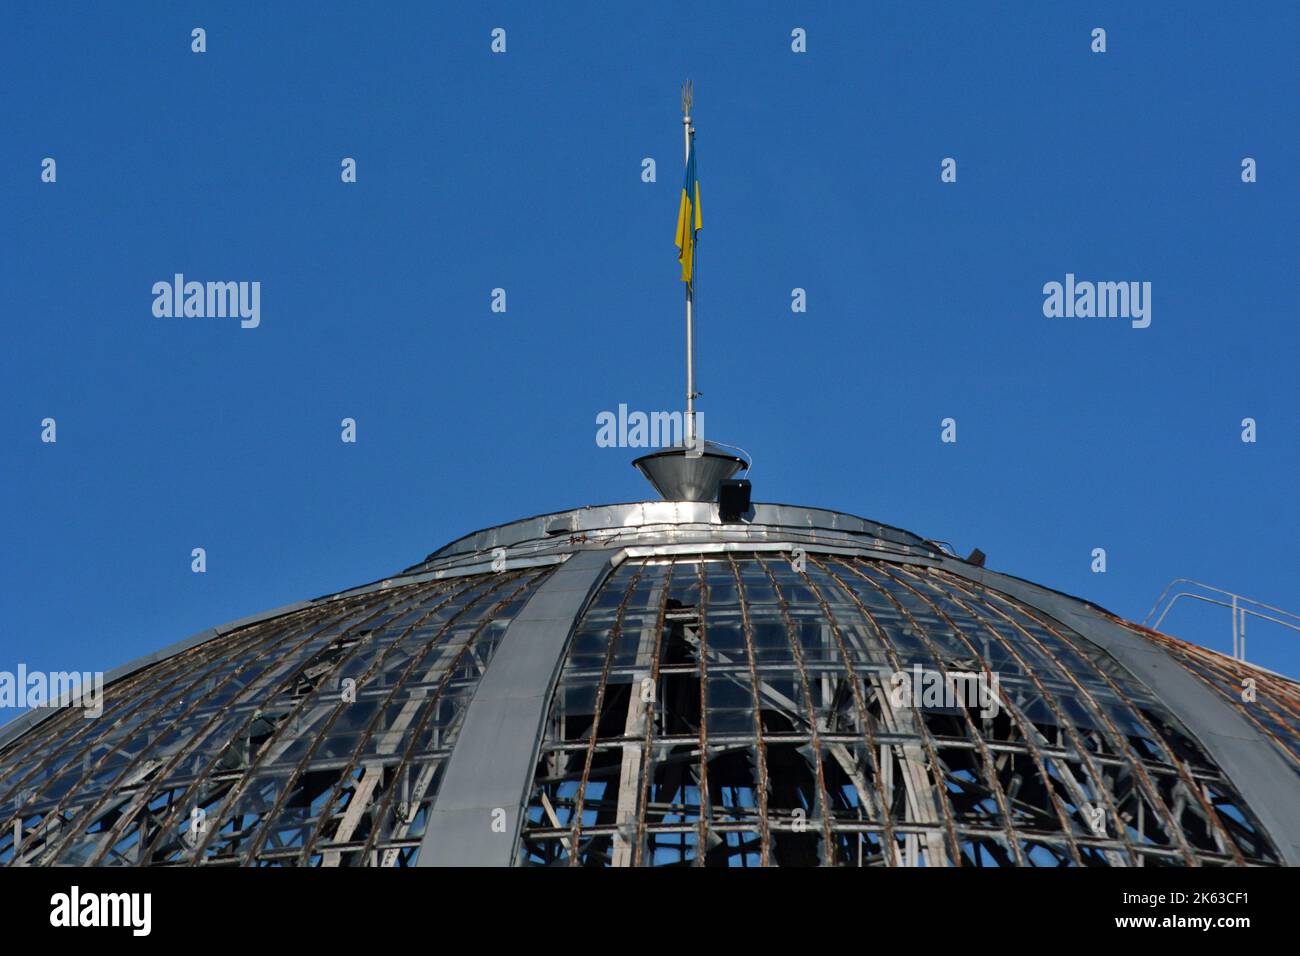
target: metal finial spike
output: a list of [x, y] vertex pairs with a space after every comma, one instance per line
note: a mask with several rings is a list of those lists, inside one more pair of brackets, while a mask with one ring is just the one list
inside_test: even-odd
[[682, 86], [681, 90], [682, 96], [682, 110], [684, 115], [689, 115], [693, 104], [693, 86], [692, 81], [688, 79]]

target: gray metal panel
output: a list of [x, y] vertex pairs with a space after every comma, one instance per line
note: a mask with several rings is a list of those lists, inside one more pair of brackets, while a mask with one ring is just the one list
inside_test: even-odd
[[[617, 551], [587, 550], [579, 552], [555, 572], [534, 593], [507, 628], [468, 709], [432, 808], [418, 859], [419, 866], [508, 866], [513, 863], [522, 817], [534, 775], [536, 756], [551, 696], [573, 625], [588, 599], [611, 568]], [[499, 809], [505, 812], [504, 833], [493, 830], [493, 813]]]
[[527, 542], [550, 542], [561, 546], [569, 535], [609, 535], [621, 531], [642, 534], [673, 533], [675, 529], [690, 528], [713, 535], [768, 536], [773, 529], [796, 528], [839, 536], [869, 536], [907, 548], [939, 552], [937, 544], [904, 530], [840, 512], [780, 504], [754, 504], [754, 516], [748, 523], [721, 524], [715, 503], [686, 501], [655, 501], [592, 506], [537, 516], [474, 532], [444, 546], [407, 572], [460, 555], [481, 554], [497, 547], [512, 547]]
[[1273, 745], [1214, 691], [1162, 648], [1113, 621], [1086, 602], [1019, 579], [949, 559], [942, 562], [943, 569], [1010, 596], [1040, 610], [1110, 653], [1169, 708], [1223, 771], [1261, 823], [1289, 866], [1300, 864], [1300, 778]]

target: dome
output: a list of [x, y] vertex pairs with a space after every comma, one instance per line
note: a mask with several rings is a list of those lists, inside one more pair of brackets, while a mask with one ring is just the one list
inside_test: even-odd
[[91, 721], [75, 710], [29, 712], [0, 731], [0, 862], [7, 865], [626, 866], [1098, 866], [1293, 865], [1300, 862], [1300, 684], [1123, 620], [1090, 603], [963, 560], [926, 538], [844, 513], [762, 503], [727, 523], [711, 501], [658, 501], [583, 508], [474, 532], [388, 579], [216, 627], [108, 674], [103, 715]]

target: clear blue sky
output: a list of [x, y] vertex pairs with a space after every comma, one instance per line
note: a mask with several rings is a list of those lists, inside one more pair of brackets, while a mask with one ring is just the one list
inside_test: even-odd
[[[698, 373], [709, 437], [738, 443], [753, 453], [755, 499], [835, 507], [988, 553], [990, 566], [1084, 597], [1140, 620], [1169, 579], [1186, 575], [1298, 610], [1297, 159], [1300, 150], [1296, 63], [1300, 7], [1293, 3], [1065, 4], [564, 4], [288, 4], [15, 5], [0, 13], [3, 324], [3, 669], [106, 669], [214, 624], [386, 575], [467, 531], [540, 512], [652, 496], [622, 450], [595, 446], [599, 411], [681, 407], [682, 293], [672, 241], [681, 171], [680, 80], [694, 78], [704, 220], [698, 258]], [[261, 327], [245, 330], [232, 319], [155, 319], [151, 286], [179, 271], [191, 279], [260, 281]], [[1042, 285], [1070, 272], [1082, 279], [1152, 282], [1152, 323], [1043, 317]], [[1227, 651], [1227, 613], [1192, 606], [1169, 617], [1168, 630]], [[1285, 673], [1300, 674], [1300, 640], [1252, 623], [1251, 656]], [[958, 443], [939, 443], [942, 418], [958, 420]], [[207, 549], [208, 573], [190, 573], [191, 548]], [[358, 420], [357, 444], [339, 441], [341, 418]], [[341, 158], [357, 159], [358, 183], [340, 182]], [[57, 419], [57, 445], [40, 443], [40, 421]], [[1090, 573], [1092, 548], [1107, 549], [1108, 573]], [[507, 29], [507, 53], [490, 53], [489, 31]], [[958, 160], [958, 182], [940, 183], [942, 158]], [[507, 289], [507, 314], [489, 311], [492, 288]], [[1094, 26], [1108, 30], [1106, 54], [1089, 52]], [[808, 312], [791, 313], [791, 288], [807, 289]], [[807, 54], [790, 52], [792, 28], [807, 29]], [[189, 51], [193, 27], [207, 29], [207, 53]], [[1258, 443], [1239, 440], [1245, 416], [1258, 420]], [[1240, 182], [1245, 156], [1258, 160], [1258, 183]], [[57, 183], [39, 182], [45, 156], [57, 159]], [[641, 182], [642, 158], [658, 160], [658, 182]]]

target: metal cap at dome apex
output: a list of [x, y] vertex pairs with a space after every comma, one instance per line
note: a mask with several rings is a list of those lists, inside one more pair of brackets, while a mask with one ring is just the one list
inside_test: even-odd
[[723, 450], [722, 446], [706, 440], [698, 454], [692, 455], [686, 447], [663, 449], [637, 458], [633, 463], [666, 501], [716, 501], [719, 484], [749, 466], [749, 462], [737, 455]]

